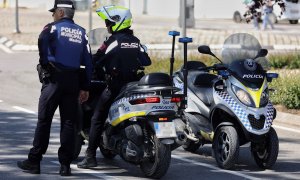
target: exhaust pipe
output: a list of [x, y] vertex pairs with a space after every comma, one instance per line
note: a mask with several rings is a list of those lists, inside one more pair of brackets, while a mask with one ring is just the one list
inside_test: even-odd
[[179, 133], [178, 138], [179, 141], [186, 141], [187, 139], [187, 135], [186, 137], [185, 133]]
[[176, 143], [181, 145], [185, 143], [187, 140], [187, 139], [197, 142], [200, 140], [188, 134], [187, 133], [185, 130], [186, 126], [184, 122], [180, 119], [176, 119], [174, 120], [173, 121], [175, 125], [176, 133], [177, 134]]
[[176, 133], [178, 134], [176, 140], [175, 140], [177, 144], [181, 145], [185, 144], [185, 143], [187, 139], [187, 137], [185, 133], [179, 132], [181, 133]]

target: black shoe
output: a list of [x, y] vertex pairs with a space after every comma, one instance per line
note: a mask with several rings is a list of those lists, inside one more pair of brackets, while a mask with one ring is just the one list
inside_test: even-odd
[[60, 167], [59, 175], [60, 174], [62, 176], [71, 176], [71, 170], [70, 165], [63, 165], [63, 163]]
[[96, 167], [97, 165], [96, 157], [90, 157], [86, 156], [82, 161], [77, 164], [77, 165], [78, 168], [82, 168], [87, 169], [92, 167]]
[[17, 166], [21, 169], [25, 171], [23, 172], [34, 174], [40, 174], [40, 164], [39, 162], [37, 163], [32, 162], [27, 159], [27, 160], [22, 161], [18, 161], [17, 164]]

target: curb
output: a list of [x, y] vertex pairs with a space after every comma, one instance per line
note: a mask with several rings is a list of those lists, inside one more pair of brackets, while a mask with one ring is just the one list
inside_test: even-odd
[[13, 51], [38, 51], [38, 46], [36, 45], [28, 45], [18, 44], [11, 40], [6, 37], [1, 37], [0, 35], [0, 45], [2, 45], [2, 49], [7, 52], [8, 50]]
[[281, 123], [282, 124], [286, 124], [294, 126], [300, 126], [300, 116], [298, 115], [296, 115], [288, 113], [281, 112], [277, 111], [277, 116], [274, 121], [275, 122]]
[[[0, 35], [0, 46], [1, 44], [3, 45], [2, 48], [3, 50], [3, 46], [6, 48], [8, 48], [4, 51], [8, 51], [7, 49], [11, 50], [12, 51], [38, 51], [38, 46], [36, 45], [30, 45], [22, 44], [18, 44], [11, 40], [10, 40], [6, 37], [1, 37]], [[275, 45], [263, 46], [263, 48], [270, 50], [289, 51], [295, 51], [300, 50], [300, 45], [292, 45], [279, 44]], [[171, 50], [172, 46], [171, 43], [167, 43], [169, 44], [145, 44], [149, 50]], [[210, 48], [213, 49], [219, 50], [222, 49], [223, 44], [209, 44]], [[195, 45], [192, 45], [188, 47], [196, 49], [199, 47]], [[181, 46], [177, 45], [175, 45], [175, 49], [181, 49]]]

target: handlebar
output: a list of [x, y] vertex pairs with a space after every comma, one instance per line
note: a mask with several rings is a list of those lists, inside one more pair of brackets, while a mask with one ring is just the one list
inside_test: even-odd
[[203, 71], [217, 70], [216, 71], [222, 70], [226, 70], [229, 69], [225, 66], [227, 65], [221, 64], [214, 64], [213, 66], [203, 67], [198, 68], [198, 70]]

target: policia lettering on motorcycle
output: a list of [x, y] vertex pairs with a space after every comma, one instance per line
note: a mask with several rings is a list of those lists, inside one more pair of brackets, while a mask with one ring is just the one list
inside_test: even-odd
[[[39, 36], [38, 43], [40, 59], [37, 67], [42, 85], [41, 94], [39, 99], [38, 114], [38, 120], [32, 147], [28, 155], [28, 159], [17, 163], [18, 167], [29, 173], [40, 174], [40, 162], [47, 149], [49, 142], [50, 130], [53, 116], [58, 106], [59, 106], [61, 120], [60, 141], [61, 145], [58, 151], [59, 161], [61, 165], [59, 173], [63, 176], [67, 176], [71, 175], [70, 164], [73, 158], [74, 150], [74, 123], [76, 119], [76, 113], [78, 106], [78, 95], [80, 101], [83, 102], [87, 100], [89, 95], [88, 91], [92, 69], [92, 64], [90, 50], [87, 40], [85, 29], [74, 23], [73, 19], [74, 13], [74, 6], [72, 1], [66, 0], [57, 0], [49, 11], [53, 13], [54, 22], [47, 24]], [[82, 79], [79, 72], [81, 65], [85, 67], [85, 77]], [[80, 78], [83, 81], [80, 83]]]
[[118, 6], [104, 6], [96, 11], [99, 16], [105, 21], [107, 29], [111, 36], [101, 45], [96, 54], [93, 55], [93, 63], [98, 67], [104, 67], [105, 71], [109, 78], [107, 78], [107, 87], [100, 96], [91, 120], [91, 128], [89, 134], [89, 142], [85, 157], [82, 162], [78, 163], [78, 168], [88, 168], [97, 166], [96, 155], [96, 151], [100, 143], [101, 131], [108, 114], [109, 108], [113, 101], [117, 96], [124, 85], [130, 82], [137, 81], [141, 78], [143, 74], [137, 74], [138, 70], [143, 66], [147, 66], [151, 64], [151, 60], [140, 43], [139, 39], [133, 35], [133, 31], [130, 29], [132, 20], [132, 16], [130, 10], [126, 8]]

